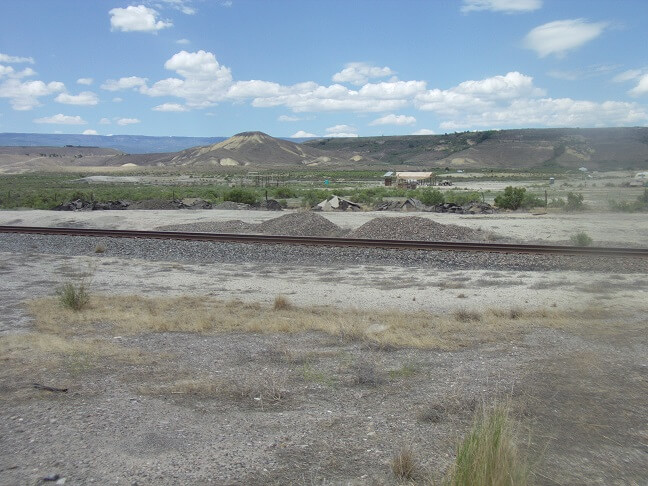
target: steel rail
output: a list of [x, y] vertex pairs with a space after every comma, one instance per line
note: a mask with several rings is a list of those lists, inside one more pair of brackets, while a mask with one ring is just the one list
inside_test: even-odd
[[277, 244], [367, 248], [400, 249], [439, 251], [487, 252], [508, 253], [582, 255], [633, 257], [648, 257], [648, 248], [593, 247], [561, 246], [557, 245], [522, 245], [518, 244], [435, 241], [368, 239], [346, 238], [237, 234], [222, 234], [193, 232], [121, 230], [89, 228], [36, 227], [20, 226], [0, 226], [0, 233], [9, 233], [124, 238], [166, 239], [257, 244]]

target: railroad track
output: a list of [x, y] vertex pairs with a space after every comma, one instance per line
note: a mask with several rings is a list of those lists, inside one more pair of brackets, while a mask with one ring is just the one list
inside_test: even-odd
[[591, 247], [560, 246], [554, 245], [528, 245], [493, 243], [439, 242], [403, 240], [384, 240], [322, 237], [305, 237], [239, 234], [223, 234], [187, 232], [118, 230], [83, 228], [65, 228], [14, 226], [0, 226], [0, 233], [8, 233], [123, 238], [166, 239], [213, 242], [226, 242], [256, 244], [275, 244], [370, 248], [444, 251], [487, 252], [508, 253], [582, 255], [634, 257], [648, 257], [648, 248]]

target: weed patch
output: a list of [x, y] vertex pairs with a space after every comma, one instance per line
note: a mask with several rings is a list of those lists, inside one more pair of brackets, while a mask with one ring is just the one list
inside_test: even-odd
[[530, 471], [525, 459], [521, 454], [516, 444], [515, 427], [509, 413], [509, 407], [497, 405], [491, 410], [483, 409], [479, 411], [468, 434], [458, 446], [455, 463], [451, 471], [448, 486], [472, 486], [476, 485], [523, 486], [529, 483]]

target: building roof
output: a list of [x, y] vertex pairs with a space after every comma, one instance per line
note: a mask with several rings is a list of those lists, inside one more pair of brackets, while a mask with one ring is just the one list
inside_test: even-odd
[[396, 176], [401, 179], [415, 180], [432, 178], [434, 172], [396, 172]]

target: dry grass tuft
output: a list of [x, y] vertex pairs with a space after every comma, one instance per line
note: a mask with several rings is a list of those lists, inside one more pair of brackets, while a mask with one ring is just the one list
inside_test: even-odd
[[419, 476], [419, 467], [414, 455], [412, 448], [407, 446], [402, 448], [392, 459], [390, 463], [391, 470], [398, 480], [403, 481], [415, 481]]
[[[271, 306], [264, 306], [258, 303], [246, 303], [239, 300], [227, 301], [204, 296], [196, 297], [150, 298], [122, 295], [106, 296], [94, 295], [88, 306], [79, 311], [61, 308], [53, 298], [35, 299], [27, 304], [40, 332], [62, 336], [80, 336], [93, 337], [103, 334], [134, 334], [150, 332], [184, 332], [207, 333], [233, 332], [278, 333], [321, 332], [345, 341], [359, 342], [372, 348], [391, 349], [406, 347], [450, 350], [488, 342], [509, 341], [520, 338], [536, 325], [582, 331], [585, 327], [602, 331], [615, 328], [610, 315], [603, 310], [590, 307], [583, 311], [563, 312], [557, 309], [523, 310], [487, 310], [481, 313], [462, 309], [449, 316], [432, 314], [428, 312], [379, 311], [326, 307], [291, 307], [278, 312]], [[614, 318], [622, 323], [622, 316], [615, 314]]]
[[279, 295], [275, 298], [273, 306], [274, 310], [288, 310], [293, 308], [293, 306], [290, 302], [285, 296]]
[[471, 311], [466, 309], [460, 309], [456, 311], [455, 310], [454, 315], [455, 319], [459, 322], [465, 323], [472, 322], [478, 322], [482, 320], [481, 314], [475, 311]]
[[192, 396], [204, 399], [228, 399], [262, 407], [269, 404], [276, 404], [285, 400], [290, 396], [287, 387], [287, 374], [273, 375], [275, 374], [257, 378], [247, 377], [236, 380], [228, 380], [203, 377], [183, 379], [159, 386], [142, 386], [139, 391], [145, 394], [166, 396], [170, 395], [183, 396]]
[[448, 481], [448, 486], [472, 486], [476, 485], [521, 486], [528, 484], [530, 472], [525, 459], [518, 450], [515, 440], [515, 431], [513, 422], [509, 414], [510, 407], [505, 405], [496, 405], [491, 411], [484, 407], [478, 413], [468, 434], [458, 446], [456, 459]]

